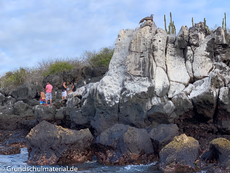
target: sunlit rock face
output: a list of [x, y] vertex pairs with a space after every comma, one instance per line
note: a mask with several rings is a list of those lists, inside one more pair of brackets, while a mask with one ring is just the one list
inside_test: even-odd
[[[117, 123], [135, 126], [139, 128], [154, 127], [162, 123], [175, 123], [178, 118], [189, 112], [203, 122], [216, 122], [218, 104], [229, 104], [224, 102], [216, 102], [219, 98], [220, 88], [227, 87], [230, 80], [230, 76], [229, 59], [230, 49], [225, 37], [225, 33], [220, 27], [211, 34], [206, 26], [201, 22], [190, 28], [183, 25], [177, 35], [169, 35], [162, 28], [157, 28], [154, 22], [149, 21], [135, 30], [121, 30], [116, 41], [115, 51], [110, 63], [108, 71], [102, 79], [98, 82], [87, 86], [82, 96], [84, 100], [83, 106], [74, 113], [72, 113], [73, 117], [84, 117], [94, 130], [96, 135]], [[228, 112], [224, 106], [218, 105], [226, 112]], [[76, 118], [73, 123], [78, 124]], [[218, 129], [224, 126], [219, 124]], [[222, 89], [222, 93], [227, 92]], [[186, 104], [185, 108], [183, 104]]]

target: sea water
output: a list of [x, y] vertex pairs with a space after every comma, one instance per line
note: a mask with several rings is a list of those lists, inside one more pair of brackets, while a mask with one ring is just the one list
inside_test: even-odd
[[108, 166], [100, 164], [97, 161], [95, 157], [92, 161], [88, 161], [84, 163], [79, 163], [72, 165], [64, 166], [31, 166], [27, 165], [27, 163], [28, 153], [26, 148], [22, 148], [20, 154], [6, 155], [0, 155], [0, 173], [16, 172], [19, 173], [29, 172], [38, 173], [42, 172], [46, 173], [50, 172], [54, 172], [58, 173], [67, 172], [72, 173], [70, 172], [87, 173], [101, 173], [99, 172], [111, 173], [115, 172], [120, 173], [159, 173], [162, 171], [157, 170], [156, 166], [156, 162], [146, 165], [137, 165], [115, 166]]

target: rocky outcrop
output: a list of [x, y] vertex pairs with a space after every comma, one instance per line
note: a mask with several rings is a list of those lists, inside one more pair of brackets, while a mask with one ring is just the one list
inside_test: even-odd
[[173, 141], [171, 142], [162, 149], [159, 154], [160, 157], [160, 161], [161, 169], [165, 172], [169, 171], [174, 172], [180, 172], [179, 169], [187, 169], [194, 170], [191, 172], [196, 172], [196, 171], [194, 163], [198, 157], [199, 151], [199, 142], [193, 138], [189, 137], [184, 134], [182, 134], [182, 135], [174, 137]]
[[[74, 111], [71, 115], [75, 126], [83, 124], [90, 124], [94, 130], [96, 136], [106, 129], [117, 123], [131, 125], [139, 128], [152, 127], [156, 126], [162, 123], [179, 123], [178, 119], [182, 120], [188, 117], [204, 122], [215, 122], [215, 126], [221, 129], [221, 122], [217, 120], [219, 111], [219, 101], [220, 88], [226, 87], [230, 79], [230, 68], [226, 65], [229, 47], [224, 39], [226, 34], [219, 28], [212, 34], [208, 31], [206, 26], [202, 22], [197, 24], [193, 27], [188, 29], [187, 26], [182, 26], [178, 35], [168, 35], [164, 30], [157, 28], [154, 22], [149, 21], [151, 25], [149, 23], [143, 24], [136, 30], [122, 30], [119, 32], [114, 53], [110, 63], [109, 70], [101, 80], [93, 85], [86, 86], [85, 91], [81, 96], [84, 97], [82, 106]], [[84, 118], [84, 122], [81, 121], [80, 118]]]
[[105, 164], [114, 165], [137, 164], [141, 164], [151, 162], [155, 158], [152, 144], [147, 132], [145, 129], [139, 129], [125, 125], [119, 124], [115, 124], [115, 125], [102, 132], [96, 139], [95, 144], [95, 153], [99, 162]]
[[[200, 143], [200, 149], [204, 151], [209, 141], [217, 137], [225, 135], [226, 139], [230, 139], [230, 100], [229, 88], [230, 78], [230, 47], [227, 42], [225, 33], [220, 26], [216, 31], [210, 33], [206, 25], [201, 22], [190, 28], [183, 25], [177, 35], [167, 35], [166, 31], [156, 27], [154, 21], [148, 20], [135, 30], [127, 29], [119, 32], [114, 51], [107, 73], [101, 68], [96, 69], [89, 67], [47, 76], [44, 80], [44, 86], [48, 79], [54, 87], [53, 94], [53, 105], [45, 107], [36, 103], [39, 96], [38, 91], [38, 86], [34, 84], [24, 84], [11, 93], [0, 89], [0, 129], [12, 129], [26, 128], [31, 130], [39, 121], [42, 125], [36, 127], [39, 131], [31, 131], [30, 139], [35, 138], [35, 134], [41, 132], [45, 139], [51, 138], [64, 148], [65, 152], [48, 143], [46, 149], [30, 146], [30, 164], [60, 164], [68, 162], [63, 158], [69, 156], [71, 161], [91, 157], [92, 153], [86, 149], [75, 157], [73, 152], [78, 152], [75, 147], [65, 145], [56, 138], [58, 132], [63, 131], [69, 132], [64, 137], [78, 132], [63, 129], [53, 125], [48, 126], [53, 130], [51, 134], [44, 134], [42, 127], [49, 129], [43, 120], [65, 127], [76, 129], [89, 129], [96, 138], [94, 145], [99, 162], [106, 164], [132, 164], [147, 163], [157, 156], [161, 156], [161, 166], [163, 170], [171, 170], [182, 172], [183, 167], [187, 171], [195, 171], [193, 163], [198, 155], [199, 144], [198, 139]], [[61, 101], [61, 85], [64, 78], [69, 84], [74, 78], [77, 83], [77, 90], [69, 95], [66, 99]], [[53, 147], [61, 154], [57, 154], [49, 149]], [[178, 137], [179, 134], [187, 134]], [[43, 152], [39, 155], [35, 152]], [[40, 145], [39, 141], [33, 140]], [[78, 141], [74, 141], [74, 146]], [[230, 163], [227, 159], [226, 164]]]
[[93, 152], [91, 146], [93, 139], [93, 137], [89, 129], [86, 129], [78, 131], [63, 128], [49, 123], [43, 120], [41, 123], [34, 127], [26, 137], [27, 143], [27, 148], [29, 153], [28, 158], [28, 164], [37, 165], [45, 165], [66, 164], [80, 162], [84, 162], [88, 160], [92, 160]]

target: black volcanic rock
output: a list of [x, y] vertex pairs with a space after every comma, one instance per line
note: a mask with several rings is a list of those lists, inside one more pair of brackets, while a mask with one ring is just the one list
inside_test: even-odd
[[27, 143], [27, 148], [29, 153], [28, 158], [28, 164], [33, 165], [45, 165], [66, 164], [80, 162], [84, 162], [88, 160], [92, 160], [93, 155], [93, 151], [91, 145], [93, 141], [93, 137], [89, 129], [83, 129], [78, 131], [74, 130], [67, 129], [49, 123], [43, 120], [41, 123], [34, 127], [26, 137]]

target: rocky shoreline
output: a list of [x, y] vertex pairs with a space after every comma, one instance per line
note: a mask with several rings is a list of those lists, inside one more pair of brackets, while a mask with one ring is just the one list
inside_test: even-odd
[[[226, 40], [225, 32], [220, 27], [212, 33], [207, 29], [205, 24], [201, 22], [190, 28], [183, 26], [177, 35], [168, 35], [162, 28], [157, 28], [154, 21], [149, 20], [135, 30], [127, 29], [119, 32], [114, 53], [108, 70], [87, 68], [80, 72], [72, 72], [48, 76], [44, 80], [44, 84], [48, 79], [55, 88], [53, 92], [54, 104], [50, 106], [39, 105], [38, 96], [43, 85], [25, 83], [16, 90], [9, 92], [4, 89], [0, 89], [0, 138], [0, 154], [13, 154], [18, 152], [18, 148], [23, 147], [27, 142], [28, 155], [28, 164], [37, 165], [44, 165], [67, 164], [75, 162], [83, 162], [91, 159], [95, 155], [100, 163], [110, 165], [145, 164], [158, 161], [159, 169], [165, 172], [196, 172], [201, 170], [220, 171], [230, 170], [230, 94], [229, 90], [230, 76], [230, 51], [229, 40]], [[60, 100], [60, 88], [63, 78], [78, 81], [76, 92], [70, 94], [66, 100]], [[77, 78], [76, 73], [82, 74], [82, 78]]]

